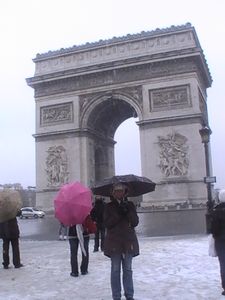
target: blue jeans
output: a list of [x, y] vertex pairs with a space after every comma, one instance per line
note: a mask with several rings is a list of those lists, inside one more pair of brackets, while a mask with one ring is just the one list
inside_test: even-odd
[[133, 287], [132, 268], [132, 260], [133, 256], [130, 254], [115, 254], [111, 256], [111, 282], [112, 296], [114, 300], [121, 299], [121, 264], [122, 266], [123, 273], [122, 275], [122, 279], [125, 297], [128, 298], [133, 298], [134, 291]]

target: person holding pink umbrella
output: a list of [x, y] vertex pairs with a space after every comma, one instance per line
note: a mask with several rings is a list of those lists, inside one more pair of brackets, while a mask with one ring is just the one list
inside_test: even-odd
[[87, 216], [90, 212], [92, 208], [92, 194], [91, 190], [79, 182], [72, 182], [74, 183], [69, 183], [62, 186], [56, 196], [54, 200], [55, 216], [59, 221], [61, 223], [65, 225], [65, 226], [69, 226], [78, 224], [82, 224]]
[[68, 237], [70, 246], [70, 255], [71, 271], [70, 275], [73, 277], [78, 277], [79, 275], [78, 258], [78, 252], [79, 244], [81, 249], [82, 254], [82, 258], [80, 267], [80, 271], [82, 275], [84, 275], [88, 274], [89, 256], [89, 245], [90, 235], [91, 233], [95, 233], [96, 229], [96, 226], [89, 215], [88, 215], [83, 223], [84, 224], [80, 224], [74, 225], [69, 227], [69, 233]]
[[78, 249], [80, 244], [82, 255], [82, 259], [80, 267], [80, 271], [82, 275], [86, 275], [88, 273], [89, 253], [89, 235], [90, 231], [87, 225], [87, 220], [90, 218], [89, 214], [91, 210], [92, 206], [92, 194], [91, 190], [79, 182], [74, 182], [62, 186], [59, 191], [54, 200], [55, 216], [60, 222], [69, 227], [68, 236], [70, 247], [70, 255], [71, 271], [70, 275], [76, 278], [79, 274], [78, 265]]

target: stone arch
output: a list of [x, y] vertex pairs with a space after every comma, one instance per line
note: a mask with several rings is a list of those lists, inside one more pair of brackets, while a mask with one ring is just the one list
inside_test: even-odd
[[97, 132], [101, 133], [105, 136], [113, 138], [116, 130], [121, 123], [127, 119], [133, 117], [138, 117], [140, 122], [142, 119], [142, 111], [140, 106], [135, 99], [130, 96], [123, 95], [122, 93], [106, 93], [101, 96], [95, 97], [89, 101], [84, 110], [82, 111], [80, 119], [80, 128], [88, 128]]
[[[114, 141], [114, 136], [117, 129], [126, 119], [133, 117], [138, 117], [142, 120], [142, 112], [140, 104], [142, 101], [140, 92], [135, 98], [129, 95], [129, 88], [127, 88], [127, 94], [125, 94], [120, 91], [106, 92], [99, 95], [88, 98], [81, 97], [82, 101], [80, 121], [80, 127], [83, 130], [87, 130], [90, 134], [89, 140], [91, 140], [89, 150], [89, 157], [92, 162], [92, 167], [90, 171], [92, 182], [98, 181], [115, 173], [114, 145], [117, 141]], [[131, 87], [132, 92], [137, 88]]]
[[[37, 200], [38, 206], [52, 207], [51, 200], [65, 180], [72, 181], [77, 180], [89, 185], [97, 179], [113, 175], [115, 171], [114, 156], [114, 134], [119, 125], [125, 120], [133, 116], [137, 116], [140, 135], [141, 161], [142, 175], [147, 176], [157, 183], [157, 189], [155, 193], [146, 194], [143, 198], [142, 207], [155, 207], [172, 206], [178, 203], [186, 203], [196, 205], [200, 205], [206, 201], [206, 190], [202, 179], [205, 175], [205, 163], [204, 150], [198, 130], [204, 125], [208, 125], [207, 106], [207, 88], [211, 86], [212, 79], [196, 33], [194, 27], [189, 23], [185, 25], [120, 37], [59, 50], [37, 55], [35, 59], [35, 76], [27, 79], [27, 83], [35, 89], [36, 111], [36, 132], [34, 136], [36, 143], [36, 172]], [[64, 177], [57, 181], [48, 183], [45, 161], [48, 155], [48, 149], [58, 149], [60, 145], [64, 147], [68, 161]], [[179, 144], [175, 152], [172, 143]], [[170, 169], [170, 161], [173, 165]]]

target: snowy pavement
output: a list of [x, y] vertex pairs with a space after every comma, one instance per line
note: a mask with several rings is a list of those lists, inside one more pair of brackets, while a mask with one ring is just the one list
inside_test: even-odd
[[[160, 300], [164, 299], [173, 300], [212, 300], [225, 299], [221, 294], [221, 290], [218, 260], [208, 256], [208, 237], [205, 235], [147, 238], [139, 237], [140, 247], [141, 254], [133, 259], [133, 271], [135, 294], [135, 300]], [[0, 300], [63, 300], [67, 299], [80, 300], [111, 300], [110, 277], [110, 260], [100, 252], [93, 253], [93, 238], [90, 242], [90, 253], [89, 274], [75, 278], [70, 276], [69, 245], [68, 241], [29, 241], [21, 239], [20, 243], [22, 263], [26, 266], [20, 269], [15, 269], [12, 265], [7, 271], [0, 267]], [[2, 243], [0, 240], [0, 246], [2, 250]]]

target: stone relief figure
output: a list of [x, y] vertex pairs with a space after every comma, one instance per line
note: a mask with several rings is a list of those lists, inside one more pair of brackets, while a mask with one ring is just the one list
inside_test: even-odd
[[188, 153], [187, 138], [178, 133], [171, 133], [173, 134], [169, 134], [165, 137], [159, 136], [158, 138], [158, 142], [160, 149], [159, 153], [160, 155], [160, 161], [159, 166], [162, 172], [166, 177], [175, 176], [182, 176], [187, 175], [188, 170], [189, 162], [187, 155]]
[[47, 152], [48, 154], [46, 160], [46, 169], [48, 184], [48, 186], [60, 186], [68, 182], [68, 162], [65, 148], [62, 146], [53, 146], [48, 148]]
[[176, 109], [188, 107], [190, 104], [189, 87], [188, 85], [184, 85], [182, 86], [178, 86], [171, 88], [166, 88], [158, 89], [150, 91], [150, 102], [151, 110], [153, 111], [157, 111], [171, 109]]
[[73, 108], [72, 103], [65, 103], [67, 104], [50, 105], [52, 106], [42, 107], [41, 110], [41, 124], [44, 125], [49, 125], [52, 123], [59, 123], [63, 121], [72, 121], [73, 115]]

